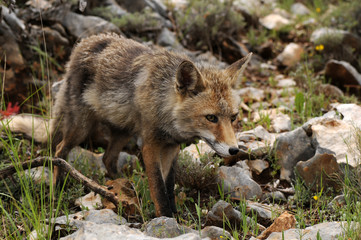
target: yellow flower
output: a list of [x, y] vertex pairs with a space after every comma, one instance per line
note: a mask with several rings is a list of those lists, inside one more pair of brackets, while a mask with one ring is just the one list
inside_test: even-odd
[[319, 51], [323, 51], [324, 49], [324, 45], [322, 44], [318, 45], [315, 47], [315, 50]]
[[313, 196], [314, 200], [318, 201], [316, 200], [318, 200], [318, 196]]
[[318, 13], [322, 12], [321, 11], [321, 10], [318, 6], [316, 9], [317, 14]]

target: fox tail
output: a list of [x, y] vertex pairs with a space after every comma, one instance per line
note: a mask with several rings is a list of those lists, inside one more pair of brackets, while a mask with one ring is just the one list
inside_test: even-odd
[[3, 127], [13, 132], [23, 133], [29, 137], [33, 138], [36, 142], [45, 143], [49, 140], [51, 136], [50, 125], [50, 121], [40, 116], [36, 116], [23, 114], [19, 114], [6, 119], [1, 122]]

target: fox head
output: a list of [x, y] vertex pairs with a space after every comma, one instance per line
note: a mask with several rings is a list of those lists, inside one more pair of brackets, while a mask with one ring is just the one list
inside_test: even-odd
[[183, 61], [179, 66], [176, 73], [175, 91], [177, 92], [177, 106], [174, 110], [177, 130], [186, 138], [198, 137], [202, 139], [206, 142], [221, 156], [226, 157], [237, 154], [239, 150], [234, 130], [236, 126], [239, 112], [239, 97], [234, 90], [238, 85], [241, 76], [250, 59], [252, 54], [250, 54], [223, 70], [216, 69], [201, 63], [196, 65], [187, 60]]

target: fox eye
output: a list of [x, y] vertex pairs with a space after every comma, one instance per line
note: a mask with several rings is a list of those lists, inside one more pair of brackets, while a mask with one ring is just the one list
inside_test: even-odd
[[205, 116], [207, 120], [211, 122], [216, 123], [218, 122], [218, 117], [214, 115], [207, 115]]
[[237, 119], [238, 115], [238, 113], [232, 116], [231, 117], [231, 122], [233, 122]]

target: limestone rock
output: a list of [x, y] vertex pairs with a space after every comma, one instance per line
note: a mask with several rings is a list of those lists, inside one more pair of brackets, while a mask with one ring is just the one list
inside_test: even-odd
[[71, 12], [66, 12], [60, 20], [61, 24], [69, 31], [69, 33], [78, 39], [85, 38], [96, 34], [108, 32], [114, 32], [119, 34], [121, 33], [118, 27], [117, 27], [112, 23], [105, 20], [99, 17], [93, 16], [86, 16], [78, 14]]
[[199, 159], [200, 157], [201, 156], [208, 153], [215, 153], [215, 152], [207, 143], [202, 140], [201, 140], [196, 144], [192, 144], [187, 147], [183, 149], [183, 152], [186, 152], [190, 154], [193, 158], [194, 159]]
[[294, 175], [293, 170], [297, 162], [301, 161], [305, 161], [311, 158], [315, 153], [317, 145], [312, 141], [312, 132], [307, 124], [302, 127], [300, 127], [290, 132], [283, 133], [277, 138], [276, 143], [274, 148], [276, 157], [279, 161], [281, 168], [280, 179], [290, 181]]
[[262, 190], [260, 186], [253, 180], [252, 180], [248, 171], [235, 166], [231, 167], [222, 166], [219, 170], [219, 180], [220, 184], [224, 184], [224, 188], [225, 192], [230, 192], [232, 198], [237, 199], [251, 199], [255, 197], [259, 199], [262, 195]]
[[307, 15], [311, 13], [309, 9], [303, 4], [301, 2], [297, 2], [291, 5], [291, 11], [293, 14], [300, 15]]
[[260, 23], [265, 27], [268, 29], [273, 30], [277, 30], [285, 26], [290, 24], [291, 22], [290, 20], [278, 14], [272, 13], [260, 19]]
[[338, 164], [334, 154], [331, 154], [322, 150], [322, 148], [318, 148], [315, 155], [307, 161], [301, 161], [296, 164], [296, 172], [300, 175], [307, 185], [311, 187], [316, 190], [321, 190], [321, 187], [325, 189], [328, 187], [332, 187], [337, 190], [340, 188], [340, 184], [337, 181], [337, 176], [341, 176], [342, 172]]
[[25, 62], [23, 58], [18, 44], [15, 36], [9, 25], [4, 21], [1, 21], [0, 24], [0, 53], [3, 60], [3, 56], [6, 56], [6, 63], [16, 71], [22, 70], [24, 67]]
[[267, 161], [259, 159], [255, 159], [257, 160], [245, 160], [247, 164], [253, 172], [254, 172], [258, 175], [262, 173], [263, 171], [269, 167], [269, 163]]
[[277, 133], [290, 131], [291, 129], [291, 120], [289, 116], [285, 114], [281, 113], [279, 113], [272, 119], [271, 123], [273, 130]]
[[[317, 142], [320, 147], [331, 150], [334, 153], [338, 163], [346, 163], [354, 167], [359, 164], [359, 158], [356, 148], [355, 131], [361, 127], [361, 122], [359, 117], [361, 113], [361, 107], [355, 104], [342, 104], [338, 105], [334, 105], [338, 113], [334, 112], [330, 112], [321, 117], [312, 119], [307, 122], [311, 125], [313, 134], [312, 137]], [[339, 119], [341, 113], [344, 119]]]
[[343, 61], [331, 60], [327, 62], [325, 69], [325, 77], [331, 79], [331, 83], [345, 90], [348, 88], [361, 85], [361, 75], [350, 63]]
[[[125, 225], [105, 224], [96, 224], [92, 222], [86, 222], [79, 230], [72, 234], [60, 239], [65, 240], [74, 240], [97, 239], [108, 240], [119, 239], [136, 240], [140, 239], [145, 240], [156, 240], [160, 239], [144, 235], [140, 230], [131, 228]], [[185, 234], [171, 239], [176, 240], [200, 240], [199, 235], [192, 233], [188, 233], [190, 234]], [[171, 238], [167, 238], [165, 239], [169, 239]]]
[[105, 166], [103, 162], [102, 161], [102, 155], [104, 154], [97, 154], [90, 151], [77, 146], [78, 147], [73, 148], [68, 155], [68, 161], [70, 164], [74, 164], [74, 162], [79, 161], [83, 161], [88, 163], [91, 167], [95, 167], [101, 171], [102, 172], [106, 172]]
[[249, 215], [251, 211], [257, 215], [257, 222], [261, 223], [263, 225], [269, 225], [276, 216], [277, 213], [280, 213], [281, 210], [276, 207], [273, 207], [268, 205], [250, 201], [247, 201], [247, 206], [246, 210]]
[[184, 227], [178, 224], [176, 220], [177, 219], [165, 217], [159, 217], [154, 219], [153, 219], [149, 222], [146, 224], [144, 233], [149, 236], [153, 237], [162, 238], [171, 238], [179, 236], [186, 233], [197, 233], [196, 231], [190, 228]]
[[220, 227], [212, 226], [207, 226], [201, 230], [201, 238], [208, 238], [214, 240], [230, 239], [234, 239], [228, 231]]
[[302, 46], [296, 43], [289, 43], [282, 52], [277, 56], [276, 60], [284, 66], [289, 67], [291, 67], [297, 64], [301, 59], [303, 54], [304, 54], [304, 50]]
[[285, 196], [282, 192], [278, 191], [274, 191], [272, 192], [264, 193], [261, 199], [261, 200], [269, 203], [273, 203], [286, 202], [287, 200]]
[[251, 100], [256, 101], [260, 101], [264, 99], [265, 97], [265, 95], [264, 90], [252, 87], [247, 87], [243, 88], [242, 87], [239, 91], [238, 89], [238, 93], [245, 103]]
[[[267, 239], [267, 238], [271, 233], [276, 232], [281, 232], [295, 227], [296, 223], [296, 221], [295, 217], [287, 212], [285, 212], [282, 214], [277, 218], [275, 220], [270, 227], [269, 227], [258, 236], [257, 239]], [[288, 239], [290, 238], [285, 238]]]
[[[230, 224], [232, 230], [232, 226], [238, 226], [243, 222], [243, 218], [241, 214], [238, 210], [234, 209], [231, 204], [226, 202], [222, 200], [220, 200], [212, 207], [211, 211], [208, 212], [205, 225], [208, 226], [216, 226], [222, 228], [223, 228], [224, 224], [224, 219], [228, 220]], [[246, 220], [248, 224], [255, 223], [251, 218], [247, 217], [246, 216]], [[257, 225], [260, 231], [262, 231], [265, 229], [262, 225], [258, 224]]]
[[278, 79], [277, 87], [285, 88], [289, 87], [293, 87], [296, 86], [296, 83], [293, 78], [284, 78], [279, 80]]
[[[279, 232], [273, 232], [266, 240], [279, 240], [283, 239], [282, 234], [284, 237], [284, 239], [291, 239], [300, 240], [302, 235], [302, 239], [323, 239], [331, 240], [344, 239], [344, 231], [347, 226], [347, 222], [326, 222], [302, 229], [290, 229], [283, 232], [285, 233]], [[357, 224], [351, 221], [351, 228], [355, 228]]]
[[80, 208], [85, 208], [88, 210], [93, 210], [98, 209], [102, 207], [101, 196], [98, 194], [93, 193], [95, 192], [91, 192], [86, 195], [75, 200], [75, 205], [82, 207]]

